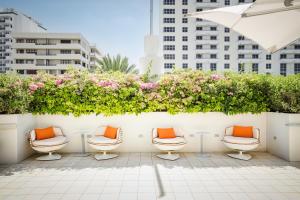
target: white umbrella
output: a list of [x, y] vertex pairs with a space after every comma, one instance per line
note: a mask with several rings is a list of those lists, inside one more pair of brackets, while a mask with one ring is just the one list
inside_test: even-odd
[[300, 38], [300, 0], [256, 0], [256, 2], [252, 3], [234, 6], [220, 8], [198, 12], [187, 14], [187, 16], [209, 20], [228, 27], [254, 41], [260, 45], [269, 52], [273, 53]]

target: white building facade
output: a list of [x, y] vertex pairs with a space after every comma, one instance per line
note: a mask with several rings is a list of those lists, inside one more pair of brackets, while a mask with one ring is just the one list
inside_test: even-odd
[[3, 9], [1, 10], [0, 11], [0, 72], [4, 72], [10, 69], [10, 65], [12, 64], [12, 44], [13, 40], [12, 35], [13, 32], [44, 32], [47, 30], [41, 24], [30, 17], [17, 11], [13, 9]]
[[87, 40], [82, 35], [78, 33], [29, 33], [23, 32], [17, 33], [16, 31], [13, 35], [12, 55], [13, 59], [11, 66], [11, 69], [16, 71], [21, 74], [36, 74], [38, 70], [53, 74], [63, 74], [67, 68], [71, 66], [80, 69], [88, 69], [95, 68], [97, 61], [101, 58], [100, 53], [96, 46], [91, 47]]
[[190, 68], [202, 70], [221, 71], [246, 71], [269, 74], [286, 75], [300, 73], [300, 42], [296, 42], [281, 50], [273, 54], [269, 54], [254, 42], [235, 32], [221, 25], [201, 19], [189, 18], [185, 18], [183, 14], [199, 11], [252, 2], [252, 0], [160, 0], [160, 20], [159, 25], [163, 51], [164, 66], [164, 72], [168, 72], [172, 70], [173, 66], [180, 68]]

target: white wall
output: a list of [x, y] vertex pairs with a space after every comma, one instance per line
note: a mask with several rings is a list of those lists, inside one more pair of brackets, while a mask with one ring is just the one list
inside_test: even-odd
[[4, 164], [17, 163], [25, 159], [30, 156], [33, 152], [30, 147], [27, 138], [26, 134], [35, 127], [35, 118], [31, 114], [19, 115], [0, 115], [0, 164]]
[[[138, 115], [120, 115], [108, 117], [92, 115], [88, 115], [79, 117], [56, 115], [46, 115], [36, 116], [36, 127], [42, 128], [52, 125], [61, 127], [70, 140], [70, 143], [61, 151], [66, 152], [81, 152], [81, 146], [80, 133], [86, 133], [90, 134], [98, 125], [108, 125], [122, 127], [123, 131], [123, 143], [117, 151], [126, 152], [142, 152], [157, 151], [151, 144], [151, 129], [155, 127], [179, 127], [183, 129], [188, 143], [182, 151], [187, 152], [196, 152], [200, 150], [200, 136], [195, 134], [196, 130], [202, 130], [209, 131], [211, 134], [205, 136], [204, 147], [205, 151], [214, 152], [227, 150], [221, 141], [225, 127], [236, 124], [245, 125], [251, 125], [260, 128], [262, 136], [259, 151], [266, 151], [266, 112], [258, 115], [246, 114], [228, 116], [222, 113], [216, 113], [212, 112], [208, 113], [180, 114], [176, 115], [171, 115], [163, 112], [161, 113], [158, 112], [154, 113], [145, 113]], [[88, 150], [91, 150], [87, 145]]]

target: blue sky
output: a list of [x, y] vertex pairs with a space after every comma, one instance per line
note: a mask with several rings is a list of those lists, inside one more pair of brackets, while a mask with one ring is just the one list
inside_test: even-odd
[[[138, 65], [138, 60], [143, 54], [143, 39], [145, 35], [149, 33], [149, 0], [0, 0], [0, 8], [14, 8], [34, 18], [45, 26], [49, 32], [80, 32], [92, 43], [96, 43], [99, 48], [106, 53], [113, 55], [119, 54], [129, 57], [129, 61]], [[154, 0], [155, 20], [155, 33], [158, 33], [158, 0]]]

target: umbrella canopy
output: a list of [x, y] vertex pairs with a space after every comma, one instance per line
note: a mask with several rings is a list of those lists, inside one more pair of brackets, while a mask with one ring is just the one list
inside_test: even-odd
[[228, 27], [254, 41], [260, 45], [270, 53], [273, 53], [300, 38], [300, 0], [256, 0], [256, 2], [252, 3], [209, 10], [187, 14], [187, 16], [209, 20]]

